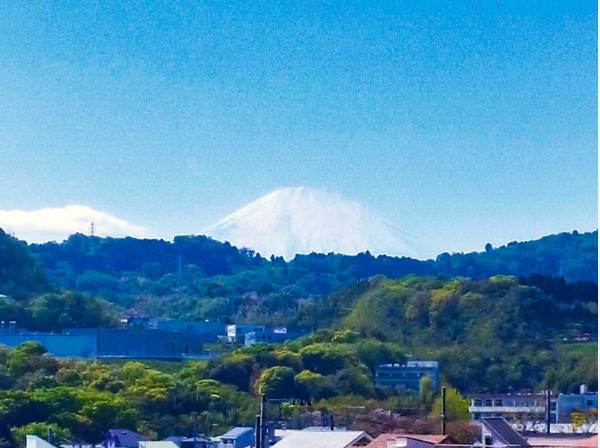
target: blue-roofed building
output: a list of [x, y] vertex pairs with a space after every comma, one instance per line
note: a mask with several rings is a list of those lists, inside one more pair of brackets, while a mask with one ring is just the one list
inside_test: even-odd
[[230, 430], [224, 434], [218, 437], [220, 442], [219, 448], [248, 448], [253, 446], [254, 442], [254, 429], [251, 427], [235, 427]]
[[167, 331], [191, 333], [204, 336], [207, 342], [217, 341], [219, 337], [224, 337], [226, 334], [226, 325], [218, 322], [202, 321], [186, 321], [171, 319], [156, 318], [149, 321], [147, 328]]
[[556, 411], [557, 423], [572, 423], [572, 414], [576, 412], [587, 413], [593, 410], [598, 410], [598, 392], [589, 392], [586, 385], [580, 385], [580, 394], [559, 394], [559, 395], [556, 401]]
[[434, 390], [438, 388], [440, 383], [439, 374], [439, 366], [437, 361], [409, 361], [403, 364], [397, 363], [382, 364], [376, 369], [375, 376], [375, 385], [379, 387], [419, 391], [421, 378], [425, 376], [430, 376], [432, 383], [432, 387]]
[[[172, 436], [165, 439], [167, 441], [174, 443], [177, 447], [182, 448], [217, 448], [218, 444], [206, 436], [195, 436], [190, 437], [180, 436]], [[145, 447], [148, 448], [154, 448], [154, 447]], [[158, 448], [162, 447], [155, 447]]]
[[128, 328], [68, 328], [60, 332], [40, 332], [21, 329], [12, 326], [8, 328], [0, 328], [0, 345], [15, 347], [27, 341], [39, 342], [47, 349], [49, 354], [58, 357], [95, 359], [110, 358], [149, 359], [169, 359], [208, 358], [209, 354], [203, 350], [203, 344], [208, 340], [213, 340], [205, 335], [193, 333], [157, 330], [136, 327]]
[[142, 436], [135, 432], [128, 429], [109, 429], [105, 435], [102, 445], [105, 448], [138, 448], [139, 442], [146, 440]]

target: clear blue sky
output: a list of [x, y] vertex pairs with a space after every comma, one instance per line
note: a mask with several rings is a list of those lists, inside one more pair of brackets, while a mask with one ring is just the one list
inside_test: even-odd
[[464, 250], [566, 230], [597, 228], [597, 9], [595, 1], [414, 1], [372, 2], [191, 2], [187, 1], [117, 2], [4, 2], [0, 7], [0, 210], [84, 204], [152, 229], [158, 235], [196, 233], [232, 210], [276, 188], [291, 185], [329, 188], [373, 208], [436, 250]]

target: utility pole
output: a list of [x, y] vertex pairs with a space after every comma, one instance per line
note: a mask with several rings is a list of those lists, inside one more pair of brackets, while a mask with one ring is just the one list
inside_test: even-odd
[[551, 390], [547, 388], [546, 393], [546, 433], [549, 434], [551, 433]]
[[261, 419], [260, 414], [256, 414], [255, 427], [255, 448], [262, 448], [261, 431]]
[[264, 448], [266, 445], [265, 440], [266, 436], [266, 418], [265, 420], [266, 414], [266, 395], [261, 393], [260, 412], [260, 443], [259, 448]]
[[442, 435], [446, 435], [447, 430], [446, 425], [447, 416], [446, 401], [446, 387], [442, 386], [441, 390], [442, 400], [442, 412], [441, 416], [442, 428]]

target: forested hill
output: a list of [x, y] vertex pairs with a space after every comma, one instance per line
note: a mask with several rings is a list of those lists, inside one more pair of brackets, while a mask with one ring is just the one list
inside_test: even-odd
[[332, 254], [299, 255], [289, 262], [277, 257], [265, 258], [249, 250], [242, 249], [201, 236], [178, 236], [171, 242], [160, 240], [128, 238], [100, 238], [75, 234], [63, 242], [26, 245], [1, 231], [0, 236], [0, 292], [18, 299], [48, 290], [49, 285], [102, 297], [125, 308], [132, 308], [150, 314], [199, 319], [222, 319], [227, 316], [237, 320], [272, 320], [279, 323], [298, 319], [299, 300], [323, 297], [342, 286], [378, 275], [394, 278], [409, 275], [451, 277], [461, 276], [479, 279], [499, 274], [527, 278], [534, 274], [564, 278], [566, 282], [597, 281], [597, 231], [588, 233], [562, 233], [527, 242], [515, 242], [496, 248], [487, 245], [485, 251], [474, 253], [441, 254], [434, 260], [420, 260], [383, 256], [374, 257], [369, 252], [351, 256]]
[[515, 242], [496, 248], [487, 245], [484, 252], [441, 254], [434, 260], [421, 261], [413, 259], [384, 256], [375, 257], [367, 253], [351, 256], [332, 254], [299, 255], [287, 263], [281, 258], [266, 259], [250, 250], [242, 249], [201, 236], [178, 236], [171, 242], [160, 240], [128, 238], [98, 238], [77, 234], [60, 243], [33, 244], [29, 246], [31, 253], [39, 259], [51, 278], [66, 286], [73, 286], [79, 281], [84, 288], [94, 287], [94, 273], [106, 274], [95, 279], [110, 284], [108, 277], [121, 278], [124, 273], [135, 273], [152, 281], [172, 274], [197, 279], [221, 275], [235, 275], [246, 271], [267, 272], [276, 277], [279, 270], [285, 273], [284, 283], [291, 285], [299, 282], [307, 285], [311, 293], [326, 293], [347, 281], [379, 274], [394, 277], [409, 274], [430, 274], [482, 278], [498, 274], [524, 277], [533, 274], [563, 277], [568, 281], [597, 281], [597, 231], [586, 233], [562, 233], [527, 242]]
[[473, 278], [483, 278], [498, 274], [522, 277], [538, 274], [557, 277], [562, 277], [569, 282], [584, 281], [597, 282], [598, 274], [598, 231], [582, 233], [575, 231], [571, 233], [563, 233], [546, 236], [537, 240], [522, 242], [512, 242], [497, 249], [488, 244], [483, 252], [476, 252], [464, 254], [442, 254], [437, 257], [435, 267], [437, 273], [447, 276], [465, 276]]

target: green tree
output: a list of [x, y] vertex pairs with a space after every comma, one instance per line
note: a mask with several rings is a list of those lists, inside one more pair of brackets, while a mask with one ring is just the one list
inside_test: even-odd
[[294, 395], [294, 371], [292, 368], [283, 366], [276, 366], [264, 370], [256, 382], [255, 387], [259, 394], [264, 394], [269, 398], [287, 398]]
[[[469, 401], [461, 395], [460, 392], [453, 388], [446, 386], [446, 417], [448, 421], [464, 421], [469, 419]], [[431, 415], [434, 418], [440, 418], [442, 411], [442, 400], [441, 395], [438, 395], [433, 403]]]
[[248, 391], [250, 387], [250, 381], [254, 363], [254, 359], [251, 355], [238, 353], [233, 354], [215, 362], [210, 370], [210, 377], [226, 383], [235, 385], [238, 389]]
[[428, 375], [424, 375], [426, 376], [421, 377], [419, 385], [419, 396], [421, 405], [426, 412], [430, 412], [433, 402], [433, 398], [434, 394], [432, 384], [432, 378]]
[[43, 422], [32, 422], [23, 426], [11, 428], [11, 434], [16, 443], [20, 446], [26, 446], [26, 435], [35, 435], [57, 446], [61, 443], [70, 442], [72, 439], [72, 434], [68, 429], [62, 428], [56, 424]]
[[303, 370], [294, 377], [295, 390], [299, 398], [317, 400], [329, 397], [334, 394], [333, 386], [328, 378], [318, 373], [312, 372], [308, 370]]
[[316, 343], [300, 349], [300, 354], [302, 358], [303, 364], [306, 369], [326, 375], [332, 374], [350, 365], [357, 364], [358, 360], [355, 352], [350, 348], [340, 344], [322, 343]]
[[33, 372], [37, 370], [43, 370], [49, 373], [55, 373], [58, 368], [58, 363], [55, 359], [45, 356], [47, 350], [39, 342], [24, 342], [8, 353], [7, 366], [10, 372], [13, 376], [17, 377], [29, 372]]

